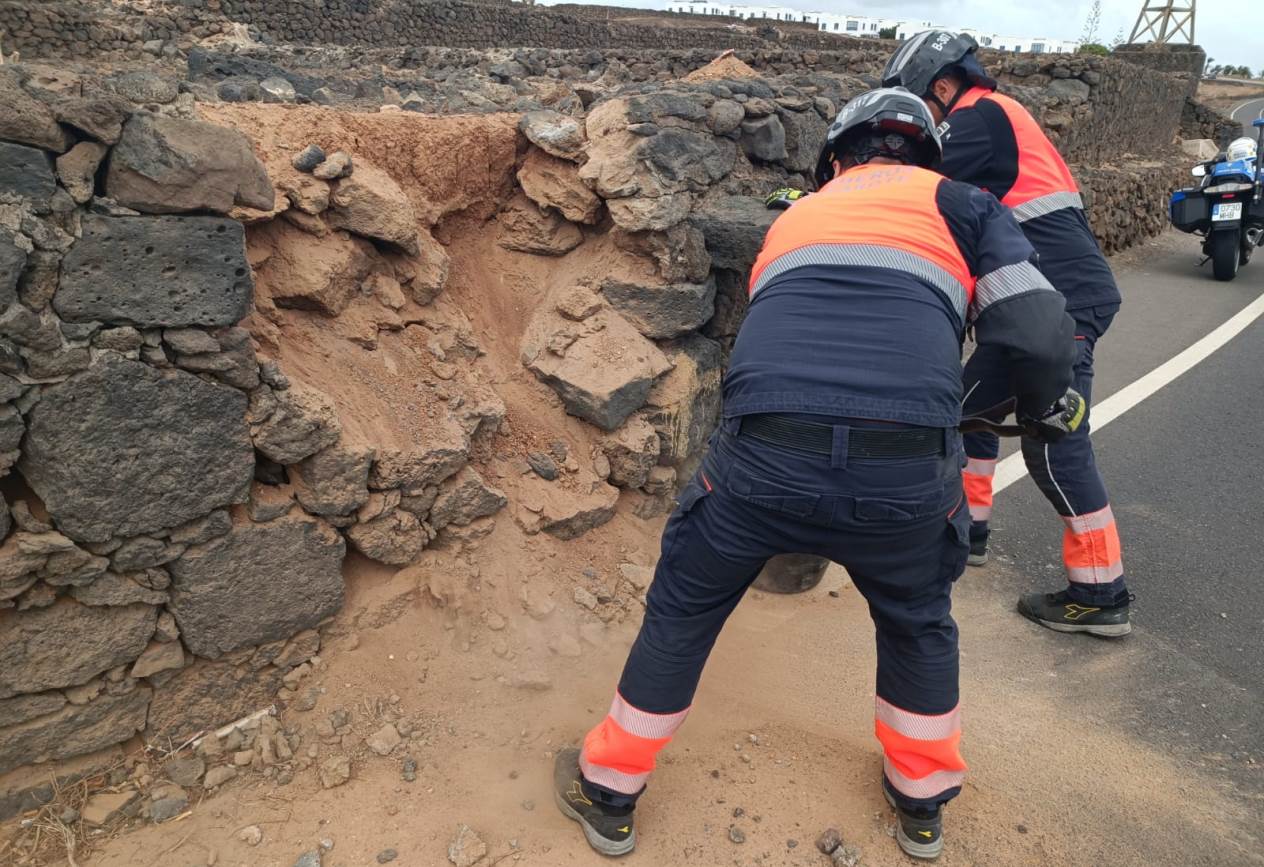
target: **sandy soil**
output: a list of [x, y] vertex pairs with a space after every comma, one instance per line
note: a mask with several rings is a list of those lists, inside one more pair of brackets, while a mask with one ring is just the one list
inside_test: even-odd
[[715, 80], [751, 78], [758, 77], [759, 73], [735, 56], [732, 50], [728, 50], [706, 65], [686, 75], [683, 80], [690, 82], [702, 82]]
[[[565, 658], [546, 649], [596, 619], [564, 600], [542, 621], [526, 616], [514, 600], [516, 586], [555, 584], [560, 598], [588, 564], [605, 576], [622, 552], [641, 555], [654, 543], [654, 526], [621, 517], [574, 546], [521, 542], [506, 521], [488, 541], [479, 581], [461, 610], [435, 607], [406, 574], [367, 569], [354, 583], [319, 681], [328, 690], [312, 713], [286, 717], [307, 727], [337, 707], [355, 708], [358, 732], [376, 727], [369, 709], [392, 704], [421, 722], [421, 734], [388, 758], [359, 758], [350, 784], [323, 791], [309, 770], [283, 788], [260, 780], [238, 784], [198, 805], [186, 820], [138, 829], [106, 844], [88, 863], [95, 865], [274, 865], [285, 867], [324, 837], [335, 841], [325, 865], [368, 865], [386, 847], [398, 850], [400, 864], [441, 865], [459, 824], [470, 824], [489, 845], [488, 864], [503, 856], [526, 865], [604, 864], [552, 805], [548, 784], [552, 751], [575, 740], [602, 716], [635, 628], [634, 620], [585, 632], [581, 656]], [[832, 574], [816, 591], [787, 598], [753, 592], [734, 615], [713, 656], [692, 717], [667, 752], [638, 813], [640, 844], [626, 863], [664, 865], [817, 865], [827, 863], [811, 844], [822, 829], [833, 825], [864, 850], [864, 865], [908, 864], [891, 839], [892, 818], [879, 793], [880, 754], [871, 733], [873, 651], [870, 622], [858, 594]], [[1109, 644], [1085, 640], [1083, 665], [1057, 671], [1041, 658], [1046, 637], [968, 577], [957, 593], [963, 635], [963, 705], [968, 713], [964, 747], [972, 772], [962, 795], [947, 813], [945, 865], [1123, 864], [1258, 864], [1234, 843], [1233, 825], [1248, 819], [1207, 780], [1112, 731], [1109, 722], [1065, 699], [1081, 676], [1107, 681], [1122, 674]], [[508, 685], [523, 671], [547, 675], [552, 687], [540, 692]], [[265, 830], [258, 848], [237, 840], [237, 831], [252, 824]], [[421, 769], [415, 784], [400, 780], [403, 755], [414, 757]], [[504, 631], [489, 631], [484, 613], [495, 609], [507, 618]], [[497, 657], [490, 646], [497, 638], [509, 642], [508, 658]], [[734, 824], [747, 834], [740, 846], [728, 838]]]

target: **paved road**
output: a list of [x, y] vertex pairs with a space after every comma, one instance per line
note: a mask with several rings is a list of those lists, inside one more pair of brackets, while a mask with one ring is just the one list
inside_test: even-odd
[[1234, 109], [1231, 117], [1242, 124], [1245, 134], [1250, 135], [1256, 134], [1252, 124], [1255, 119], [1264, 117], [1264, 99], [1256, 99], [1242, 104]]
[[[1264, 814], [1264, 534], [1264, 318], [1256, 322], [1205, 361], [1093, 436], [1120, 528], [1129, 583], [1136, 595], [1133, 635], [1118, 643], [1106, 666], [1077, 680], [1067, 700], [1085, 702], [1117, 724], [1223, 779]], [[1264, 267], [1247, 266], [1233, 283], [1218, 283], [1197, 269], [1198, 239], [1171, 233], [1131, 258], [1138, 264], [1117, 268], [1125, 300], [1120, 315], [1099, 348], [1094, 399], [1099, 401], [1199, 339], [1264, 292]], [[963, 580], [1016, 598], [1019, 592], [1060, 588], [1060, 522], [1028, 478], [998, 494], [994, 539], [997, 564], [971, 573]], [[1101, 660], [1104, 642], [1041, 632], [1032, 639], [1046, 643], [1054, 661], [1074, 666], [1085, 652]]]

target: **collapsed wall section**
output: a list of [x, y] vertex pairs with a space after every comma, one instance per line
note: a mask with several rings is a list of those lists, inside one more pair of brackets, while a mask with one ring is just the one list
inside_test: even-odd
[[[593, 77], [586, 88], [528, 74], [489, 75], [485, 56], [461, 87], [483, 87], [486, 114], [434, 119], [399, 109], [354, 113], [307, 105], [200, 105], [177, 80], [139, 71], [104, 79], [48, 68], [0, 67], [0, 468], [0, 632], [0, 773], [23, 775], [22, 766], [92, 755], [136, 735], [178, 741], [273, 702], [304, 701], [293, 671], [320, 649], [322, 630], [344, 605], [347, 552], [394, 567], [439, 551], [473, 552], [492, 533], [574, 540], [622, 514], [660, 517], [699, 456], [719, 414], [720, 372], [745, 310], [745, 277], [774, 214], [759, 199], [778, 185], [806, 186], [828, 123], [842, 104], [868, 86], [863, 78], [814, 72], [764, 78], [730, 66], [676, 82]], [[1119, 64], [1070, 62], [1030, 68], [1009, 65], [1001, 76], [1075, 155], [1096, 154], [1075, 125], [1104, 123]], [[1160, 162], [1077, 170], [1094, 227], [1108, 252], [1157, 232], [1170, 176]], [[25, 803], [0, 779], [0, 813]]]

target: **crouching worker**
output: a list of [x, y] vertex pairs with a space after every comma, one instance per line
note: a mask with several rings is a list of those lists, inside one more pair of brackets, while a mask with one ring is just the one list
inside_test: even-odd
[[991, 195], [933, 173], [941, 153], [935, 125], [921, 100], [902, 88], [872, 90], [849, 103], [831, 126], [816, 171], [820, 192], [795, 203], [772, 225], [751, 275], [751, 302], [724, 381], [724, 417], [699, 471], [682, 492], [666, 528], [642, 626], [626, 664], [607, 717], [584, 738], [582, 747], [557, 755], [554, 784], [559, 808], [579, 824], [592, 847], [609, 856], [629, 853], [635, 844], [634, 809], [661, 749], [669, 743], [689, 712], [704, 664], [725, 621], [768, 559], [780, 553], [810, 553], [842, 564], [869, 605], [877, 637], [876, 733], [884, 752], [883, 791], [900, 815], [898, 843], [911, 856], [934, 859], [941, 851], [941, 807], [959, 792], [966, 766], [959, 752], [957, 627], [950, 614], [950, 589], [967, 562], [970, 518], [961, 487], [962, 449], [957, 429], [962, 410], [961, 344], [965, 325], [1006, 360], [1021, 418], [1036, 435], [1058, 438], [1075, 422], [1065, 400], [1075, 353], [1073, 326], [1060, 297], [1029, 262], [1034, 252], [1012, 217]]

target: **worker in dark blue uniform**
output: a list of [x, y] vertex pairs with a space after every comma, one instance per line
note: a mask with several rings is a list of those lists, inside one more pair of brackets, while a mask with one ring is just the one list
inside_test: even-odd
[[960, 755], [957, 627], [950, 614], [950, 591], [968, 555], [969, 518], [961, 481], [962, 341], [966, 326], [1001, 362], [1017, 399], [1018, 416], [1032, 436], [1052, 441], [1071, 432], [1084, 414], [1083, 401], [1068, 388], [1075, 345], [1063, 300], [1031, 263], [1033, 252], [1010, 213], [990, 195], [930, 171], [941, 155], [933, 120], [919, 99], [899, 88], [869, 92], [848, 103], [831, 127], [816, 170], [821, 191], [792, 205], [771, 227], [750, 278], [751, 302], [725, 377], [723, 419], [699, 471], [687, 485], [667, 526], [641, 630], [629, 656], [608, 715], [576, 749], [560, 751], [555, 764], [556, 799], [563, 813], [580, 823], [592, 847], [612, 856], [634, 847], [633, 809], [661, 750], [686, 718], [707, 657], [725, 621], [768, 559], [780, 553], [810, 553], [842, 564], [868, 603], [877, 636], [876, 733], [884, 752], [883, 791], [899, 814], [898, 844], [914, 857], [935, 858], [941, 850], [941, 806], [959, 792], [966, 766]]
[[[1110, 269], [1089, 226], [1075, 180], [1060, 155], [1025, 107], [996, 90], [997, 84], [978, 63], [976, 42], [968, 36], [929, 30], [911, 37], [894, 53], [883, 75], [884, 86], [902, 86], [923, 97], [940, 128], [945, 153], [940, 171], [947, 177], [991, 192], [1012, 211], [1038, 255], [1040, 269], [1066, 300], [1067, 311], [1076, 323], [1077, 356], [1073, 387], [1088, 399], [1091, 395], [1094, 349], [1120, 308], [1121, 297]], [[1031, 476], [1063, 520], [1063, 559], [1068, 578], [1066, 590], [1022, 595], [1018, 610], [1031, 620], [1058, 631], [1120, 636], [1130, 632], [1129, 603], [1132, 598], [1126, 585], [1119, 534], [1089, 436], [1089, 424], [1084, 424], [1073, 435], [1053, 444], [1025, 438], [1021, 450]], [[972, 516], [970, 565], [986, 564], [993, 501], [992, 480], [1000, 447], [995, 435], [979, 431], [964, 436], [968, 462], [964, 479]], [[981, 382], [978, 401], [1000, 403], [1006, 398], [1006, 375], [984, 375], [994, 360], [982, 347], [970, 361], [972, 379]]]

